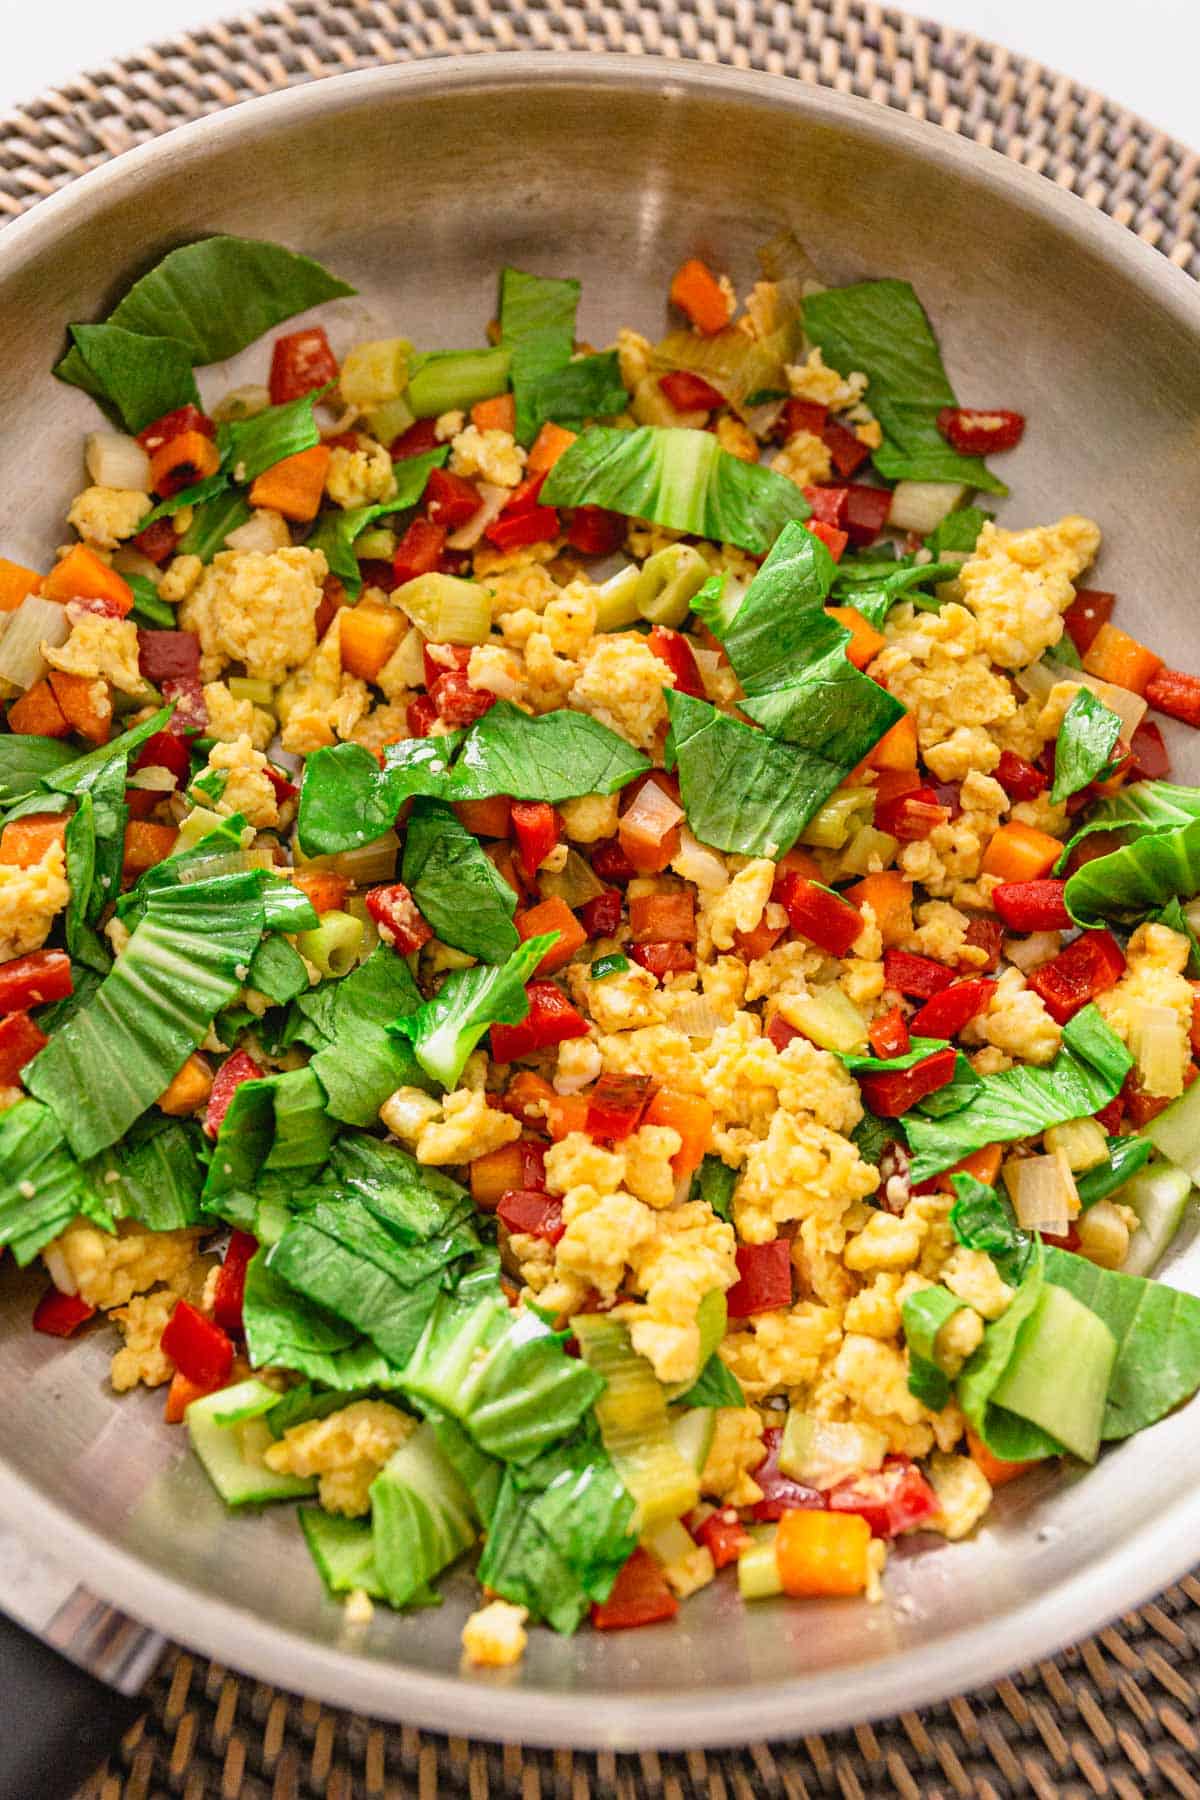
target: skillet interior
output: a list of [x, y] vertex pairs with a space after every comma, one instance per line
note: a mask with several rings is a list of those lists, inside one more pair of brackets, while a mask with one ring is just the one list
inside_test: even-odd
[[[756, 247], [784, 223], [799, 231], [829, 281], [886, 273], [912, 279], [935, 320], [962, 400], [1018, 407], [1033, 421], [1022, 448], [1003, 463], [1014, 490], [1002, 517], [1032, 524], [1078, 509], [1100, 519], [1108, 540], [1094, 582], [1121, 594], [1121, 617], [1184, 666], [1195, 660], [1190, 590], [1200, 558], [1194, 491], [1200, 411], [1200, 306], [1187, 279], [1100, 216], [985, 151], [881, 109], [781, 80], [637, 59], [544, 56], [449, 60], [327, 81], [206, 120], [86, 178], [0, 237], [0, 471], [9, 500], [2, 548], [22, 560], [46, 559], [79, 481], [79, 435], [96, 421], [88, 401], [48, 377], [67, 319], [99, 316], [129, 278], [174, 244], [218, 229], [278, 239], [321, 256], [362, 293], [325, 311], [337, 345], [388, 328], [427, 346], [479, 342], [502, 262], [583, 278], [582, 333], [599, 345], [622, 323], [658, 329], [667, 274], [685, 254], [705, 254], [746, 283]], [[27, 1329], [38, 1278], [4, 1270], [0, 1346], [6, 1396], [0, 1510], [61, 1553], [93, 1587], [188, 1643], [280, 1684], [366, 1711], [463, 1733], [584, 1746], [696, 1744], [798, 1734], [950, 1694], [1045, 1652], [1141, 1599], [1187, 1566], [1200, 1522], [1192, 1409], [1110, 1456], [1089, 1476], [1038, 1474], [1005, 1493], [976, 1541], [953, 1547], [919, 1538], [894, 1556], [884, 1605], [742, 1606], [725, 1583], [689, 1603], [672, 1629], [559, 1641], [540, 1631], [513, 1681], [456, 1676], [458, 1628], [476, 1590], [465, 1575], [449, 1581], [447, 1605], [402, 1619], [381, 1609], [366, 1633], [351, 1633], [324, 1598], [289, 1509], [231, 1519], [161, 1418], [161, 1394], [115, 1400], [106, 1386], [105, 1334], [65, 1347]], [[1200, 1291], [1200, 1253], [1186, 1244], [1172, 1255], [1170, 1280]], [[1200, 776], [1179, 742], [1173, 746], [1183, 778]]]

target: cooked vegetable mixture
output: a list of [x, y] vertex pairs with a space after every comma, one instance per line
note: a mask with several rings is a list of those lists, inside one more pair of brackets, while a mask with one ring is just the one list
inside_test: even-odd
[[[914, 1530], [963, 1537], [987, 1514], [994, 1488], [1049, 1458], [1083, 1459], [1161, 1418], [1200, 1385], [1200, 1301], [1147, 1280], [1178, 1227], [1199, 1165], [1200, 791], [1173, 783], [1158, 715], [1200, 726], [1200, 686], [1113, 623], [1114, 595], [1081, 586], [1101, 541], [1089, 517], [1000, 524], [973, 499], [1007, 492], [984, 458], [1018, 444], [1019, 413], [959, 407], [918, 297], [897, 279], [829, 289], [786, 234], [740, 306], [730, 280], [691, 260], [670, 281], [671, 328], [658, 343], [629, 328], [603, 351], [578, 341], [578, 283], [505, 269], [487, 348], [419, 350], [401, 336], [349, 342], [343, 281], [278, 246], [219, 237], [171, 252], [98, 324], [77, 325], [56, 375], [91, 394], [110, 421], [85, 439], [86, 483], [67, 514], [76, 536], [47, 573], [1, 561], [0, 1242], [50, 1275], [32, 1327], [67, 1339], [104, 1313], [119, 1333], [112, 1386], [157, 1388], [229, 1507], [293, 1499], [319, 1574], [352, 1613], [431, 1603], [439, 1574], [470, 1553], [488, 1601], [462, 1633], [471, 1662], [517, 1661], [530, 1623], [615, 1630], [666, 1619], [728, 1564], [744, 1597], [879, 1595], [888, 1548]], [[254, 384], [226, 392], [212, 369], [295, 315], [332, 302], [325, 319], [275, 337]]]

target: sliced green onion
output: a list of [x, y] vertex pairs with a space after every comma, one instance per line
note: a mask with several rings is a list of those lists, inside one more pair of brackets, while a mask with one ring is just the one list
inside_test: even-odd
[[429, 573], [417, 577], [394, 590], [391, 598], [409, 617], [427, 639], [433, 642], [475, 645], [486, 642], [491, 629], [491, 605], [487, 591], [479, 584], [441, 573]]
[[641, 617], [638, 600], [643, 570], [632, 564], [618, 572], [596, 590], [596, 631], [609, 632], [624, 630], [635, 624]]
[[314, 929], [296, 934], [296, 947], [324, 976], [337, 978], [345, 975], [354, 967], [363, 944], [364, 928], [361, 920], [343, 911], [334, 909], [322, 915], [319, 925]]
[[571, 1323], [586, 1363], [605, 1378], [606, 1387], [594, 1405], [604, 1444], [625, 1487], [637, 1504], [634, 1525], [639, 1532], [689, 1511], [699, 1500], [698, 1476], [675, 1447], [663, 1390], [647, 1361], [634, 1351], [626, 1327], [617, 1320], [594, 1314], [576, 1316]]
[[872, 790], [864, 788], [841, 788], [830, 796], [814, 815], [799, 837], [802, 844], [840, 850], [858, 829], [871, 823], [874, 802]]
[[628, 971], [631, 965], [628, 959], [620, 952], [613, 952], [596, 958], [592, 963], [589, 971], [591, 979], [600, 980], [610, 976]]
[[709, 566], [695, 547], [681, 543], [670, 545], [652, 555], [642, 566], [637, 593], [638, 610], [643, 618], [654, 624], [674, 628], [682, 625], [688, 614], [692, 600], [709, 577]]

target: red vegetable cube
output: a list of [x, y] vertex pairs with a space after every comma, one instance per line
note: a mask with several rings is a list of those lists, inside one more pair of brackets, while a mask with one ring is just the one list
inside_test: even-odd
[[768, 1243], [738, 1245], [736, 1252], [738, 1280], [727, 1292], [728, 1317], [743, 1318], [759, 1313], [791, 1307], [793, 1294], [793, 1285], [790, 1242], [784, 1238], [778, 1238]]
[[375, 923], [383, 941], [389, 944], [403, 957], [419, 949], [433, 937], [433, 931], [421, 914], [409, 889], [401, 882], [370, 888], [365, 897], [368, 913]]
[[323, 327], [317, 326], [302, 329], [279, 337], [273, 347], [269, 384], [272, 405], [280, 405], [337, 380], [338, 365]]

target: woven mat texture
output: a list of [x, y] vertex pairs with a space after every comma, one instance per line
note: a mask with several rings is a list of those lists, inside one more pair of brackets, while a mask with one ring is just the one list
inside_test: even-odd
[[[431, 1800], [435, 1796], [515, 1800], [868, 1800], [891, 1795], [907, 1800], [1176, 1796], [1200, 1800], [1200, 1581], [1190, 1578], [1089, 1641], [986, 1690], [880, 1724], [773, 1746], [684, 1755], [600, 1756], [485, 1746], [371, 1722], [262, 1685], [178, 1651], [152, 1686], [149, 1711], [111, 1767], [92, 1780], [77, 1800]], [[300, 0], [179, 37], [80, 76], [0, 121], [0, 221], [14, 216], [112, 155], [242, 99], [349, 69], [448, 53], [524, 49], [642, 52], [784, 73], [888, 104], [986, 144], [1075, 192], [1200, 278], [1200, 156], [1101, 96], [985, 41], [859, 0], [602, 0]]]

